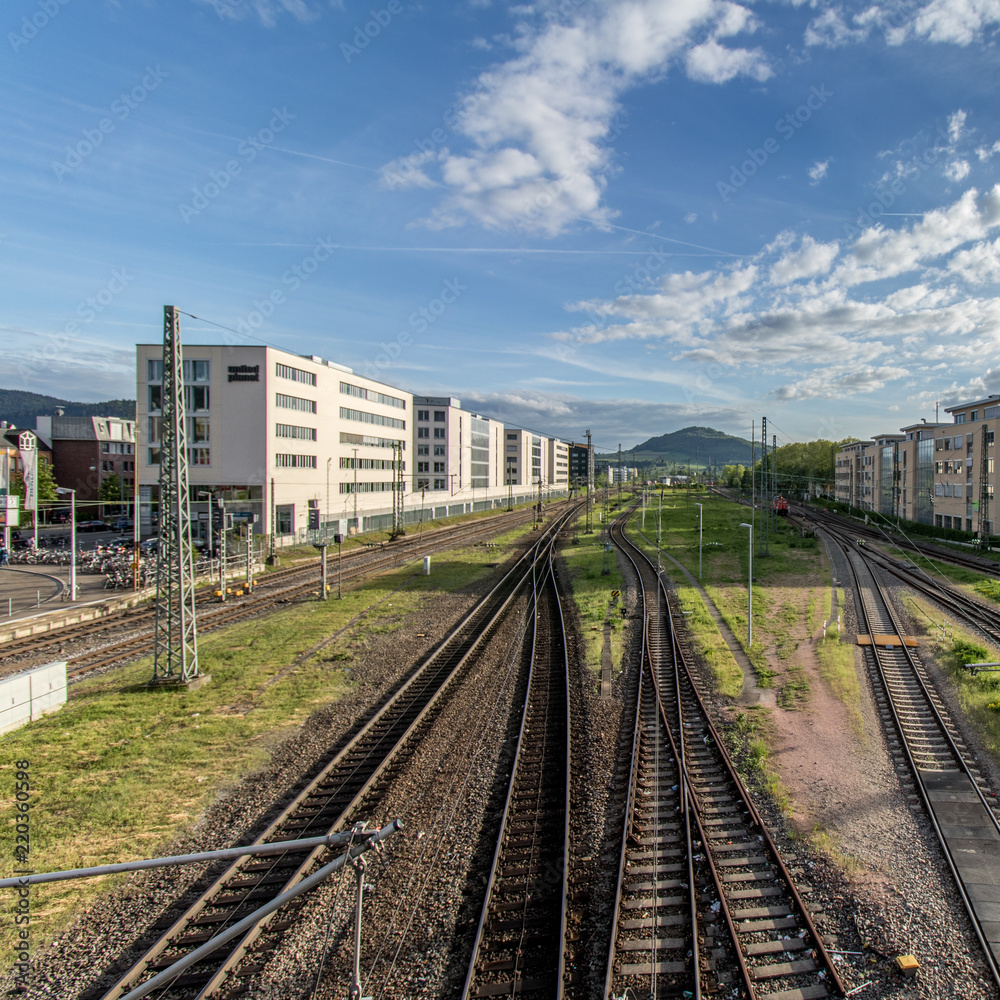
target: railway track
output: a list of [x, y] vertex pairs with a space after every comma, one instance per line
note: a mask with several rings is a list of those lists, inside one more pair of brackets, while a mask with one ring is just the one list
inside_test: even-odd
[[[13, 657], [46, 649], [57, 650], [80, 638], [91, 638], [106, 631], [110, 633], [126, 628], [139, 631], [126, 638], [71, 657], [67, 661], [67, 674], [71, 678], [114, 665], [148, 653], [153, 632], [154, 614], [151, 609], [138, 611], [133, 609], [78, 626], [70, 626], [50, 634], [9, 641], [0, 648], [0, 674], [25, 669], [21, 662], [10, 662]], [[473, 524], [437, 530], [425, 539], [414, 538], [412, 542], [396, 543], [376, 551], [356, 550], [349, 560], [346, 556], [341, 579], [351, 582], [397, 567], [405, 563], [459, 544], [470, 545], [530, 522], [533, 518], [530, 512], [519, 511]], [[210, 597], [198, 601], [198, 631], [205, 633], [257, 616], [270, 609], [317, 592], [322, 583], [317, 577], [318, 560], [303, 568], [280, 570], [266, 576], [250, 596], [222, 605]]]
[[1000, 987], [1000, 807], [994, 793], [984, 781], [958, 731], [910, 644], [875, 573], [871, 553], [839, 540], [853, 578], [859, 614], [859, 625], [868, 641], [864, 654], [886, 727], [889, 748], [898, 771], [913, 775], [921, 802], [935, 832], [994, 982]]
[[[432, 724], [446, 697], [494, 633], [512, 602], [527, 582], [566, 518], [576, 514], [574, 508], [552, 523], [539, 540], [519, 558], [500, 582], [410, 674], [384, 704], [371, 714], [321, 766], [318, 772], [255, 842], [262, 843], [315, 836], [349, 829], [362, 806], [369, 811], [376, 808], [379, 792], [404, 763], [422, 733]], [[185, 969], [170, 982], [153, 981], [158, 974], [299, 881], [320, 863], [322, 848], [310, 852], [291, 852], [265, 860], [244, 858], [214, 876], [210, 885], [152, 940], [124, 973], [116, 973], [113, 985], [90, 991], [88, 999], [117, 1000], [133, 991], [136, 997], [155, 990], [158, 997], [174, 1000], [194, 1000], [216, 995], [224, 986], [227, 996], [252, 995], [253, 977], [259, 966], [254, 959], [277, 947], [305, 900], [303, 896], [270, 916], [202, 962]]]
[[613, 525], [612, 537], [632, 562], [639, 583], [644, 614], [643, 675], [639, 698], [628, 814], [622, 842], [615, 930], [607, 968], [605, 996], [700, 996], [721, 987], [738, 990], [750, 1000], [812, 1000], [845, 995], [844, 987], [806, 906], [767, 829], [742, 784], [705, 707], [674, 628], [668, 597], [651, 561], [625, 534], [625, 517]]
[[529, 679], [505, 807], [462, 998], [514, 996], [561, 998], [567, 981], [567, 881], [570, 805], [570, 721], [569, 676], [563, 617], [552, 564], [552, 545], [544, 560], [535, 563], [532, 608], [534, 623]]

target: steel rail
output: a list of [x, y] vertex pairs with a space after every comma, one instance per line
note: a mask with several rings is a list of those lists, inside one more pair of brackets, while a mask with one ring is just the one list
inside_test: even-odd
[[[551, 535], [559, 531], [572, 510], [549, 526], [544, 535], [522, 556], [482, 601], [477, 604], [332, 758], [255, 841], [261, 843], [280, 835], [286, 823], [292, 822], [313, 796], [323, 804], [333, 802], [337, 812], [322, 819], [325, 833], [335, 832], [434, 708], [440, 704], [443, 695], [491, 633], [529, 577]], [[245, 861], [232, 864], [171, 926], [103, 996], [105, 1000], [118, 1000], [182, 933], [242, 871]], [[261, 922], [239, 940], [224, 963], [199, 990], [198, 999], [211, 995], [266, 926]], [[323, 851], [318, 847], [281, 876], [286, 889], [300, 880]], [[343, 778], [347, 801], [337, 804], [338, 793], [329, 791], [326, 786]], [[378, 754], [373, 763], [365, 764], [365, 742], [374, 742]], [[307, 814], [304, 828], [300, 820], [296, 831], [301, 837], [316, 817]], [[256, 881], [256, 885], [266, 882], [266, 876]]]
[[[744, 809], [760, 842], [767, 851], [767, 861], [778, 873], [777, 880], [792, 901], [794, 918], [805, 930], [811, 939], [811, 946], [815, 954], [818, 972], [827, 985], [811, 987], [793, 996], [828, 996], [827, 984], [837, 995], [844, 996], [846, 991], [805, 902], [801, 897], [791, 874], [781, 857], [776, 845], [736, 770], [703, 700], [697, 683], [689, 666], [673, 622], [669, 599], [661, 576], [657, 575], [658, 586], [666, 604], [668, 615], [667, 620], [674, 652], [674, 668], [682, 683], [687, 685], [697, 713], [697, 723], [706, 731], [739, 806]], [[745, 986], [750, 996], [756, 1000], [763, 997], [759, 990], [761, 984], [755, 977], [761, 970], [745, 962], [742, 935], [734, 920], [727, 920], [727, 926], [739, 932], [732, 942], [741, 966], [741, 973], [746, 969]], [[698, 793], [688, 773], [700, 830], [704, 836], [702, 809]], [[623, 532], [623, 537], [655, 574], [650, 557]], [[681, 729], [686, 738], [688, 728], [695, 724], [688, 710], [683, 708]], [[723, 910], [730, 907], [724, 889], [719, 901]], [[702, 840], [708, 854], [711, 849], [711, 838]], [[793, 977], [801, 973], [793, 968], [787, 974]]]
[[947, 837], [939, 821], [921, 768], [916, 761], [907, 734], [907, 728], [900, 715], [879, 647], [875, 643], [876, 632], [864, 596], [863, 585], [854, 560], [859, 559], [867, 570], [874, 586], [872, 592], [877, 595], [896, 636], [900, 639], [900, 646], [938, 727], [954, 757], [959, 769], [968, 779], [993, 825], [1000, 831], [1000, 823], [987, 802], [962, 753], [956, 745], [929, 692], [920, 675], [915, 658], [903, 641], [903, 634], [882, 587], [873, 574], [866, 558], [855, 550], [854, 546], [838, 542], [845, 554], [855, 585], [864, 625], [872, 641], [871, 650], [877, 672], [887, 696], [888, 706], [900, 738], [904, 755], [915, 781], [924, 810], [937, 837], [955, 885], [969, 918], [994, 982], [1000, 988], [1000, 963], [986, 935], [973, 901], [962, 878], [959, 865], [950, 848]]
[[[566, 980], [566, 948], [571, 766], [568, 655], [563, 617], [552, 563], [554, 538], [548, 543], [544, 567], [534, 566], [532, 596], [533, 632], [525, 695], [522, 705], [519, 731], [498, 835], [462, 993], [463, 1000], [480, 997], [536, 994], [561, 1000]], [[518, 815], [517, 800], [534, 794], [535, 818], [554, 804], [544, 798], [543, 787], [552, 762], [551, 757], [525, 764], [527, 748], [536, 749], [539, 732], [535, 716], [542, 710], [544, 728], [551, 716], [551, 688], [560, 688], [563, 707], [557, 721], [563, 749], [554, 748], [556, 758], [561, 757], [561, 846], [558, 859], [549, 858], [548, 870], [539, 871], [539, 854], [545, 851], [537, 826], [533, 829], [531, 849], [525, 854], [509, 834]], [[539, 924], [539, 909], [552, 910], [554, 887], [544, 885], [553, 867], [559, 868], [559, 931], [554, 943], [559, 956], [534, 956], [537, 949], [526, 944], [528, 923]], [[496, 900], [500, 881], [523, 875], [523, 883], [508, 902]], [[487, 973], [510, 971], [511, 980], [497, 983], [485, 982]], [[521, 929], [505, 927], [507, 914], [521, 914]], [[544, 641], [550, 636], [561, 637], [554, 650]], [[510, 929], [518, 936], [513, 942], [500, 932]], [[490, 953], [514, 957], [489, 959]], [[542, 731], [542, 747], [549, 748]], [[547, 613], [553, 621], [544, 622]]]
[[[631, 828], [635, 822], [636, 785], [639, 768], [638, 752], [641, 746], [641, 733], [646, 721], [642, 708], [643, 683], [648, 676], [657, 719], [673, 755], [679, 778], [679, 810], [684, 826], [684, 850], [688, 879], [687, 903], [689, 926], [683, 949], [690, 957], [688, 962], [690, 991], [695, 1000], [701, 997], [701, 982], [696, 885], [694, 867], [695, 848], [692, 835], [691, 819], [693, 801], [687, 779], [682, 746], [678, 747], [661, 699], [653, 650], [655, 645], [650, 632], [652, 621], [661, 615], [660, 594], [656, 594], [656, 606], [651, 609], [644, 575], [629, 549], [633, 548], [624, 533], [624, 525], [632, 513], [631, 509], [616, 520], [611, 527], [611, 539], [617, 542], [634, 569], [643, 605], [643, 622], [639, 680], [629, 793], [619, 857], [619, 870], [616, 899], [605, 980], [604, 996], [611, 998], [614, 980], [628, 978], [628, 974], [615, 972], [619, 948], [618, 931], [628, 865], [628, 840]], [[651, 993], [657, 993], [657, 978], [667, 972], [657, 960], [658, 942], [656, 935], [659, 892], [657, 875], [654, 863], [649, 972]], [[658, 814], [662, 797], [659, 790], [660, 768], [656, 761], [654, 815]], [[654, 861], [659, 850], [658, 844], [653, 844]]]

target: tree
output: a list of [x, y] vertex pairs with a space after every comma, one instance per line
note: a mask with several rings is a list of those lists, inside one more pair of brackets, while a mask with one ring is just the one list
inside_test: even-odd
[[105, 504], [120, 504], [123, 502], [122, 485], [121, 478], [117, 473], [113, 473], [105, 478], [101, 481], [98, 493], [98, 499]]

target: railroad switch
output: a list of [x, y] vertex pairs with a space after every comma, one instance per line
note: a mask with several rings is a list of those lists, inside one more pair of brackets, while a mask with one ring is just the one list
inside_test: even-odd
[[916, 958], [912, 955], [901, 955], [896, 957], [896, 961], [897, 967], [901, 974], [905, 978], [914, 978], [919, 968], [919, 964]]

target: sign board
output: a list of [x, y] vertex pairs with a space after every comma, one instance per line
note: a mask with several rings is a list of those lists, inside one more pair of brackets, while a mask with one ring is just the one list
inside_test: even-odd
[[18, 437], [18, 447], [23, 468], [22, 473], [25, 489], [24, 510], [37, 510], [37, 464], [38, 456], [36, 435], [30, 431], [24, 431]]

